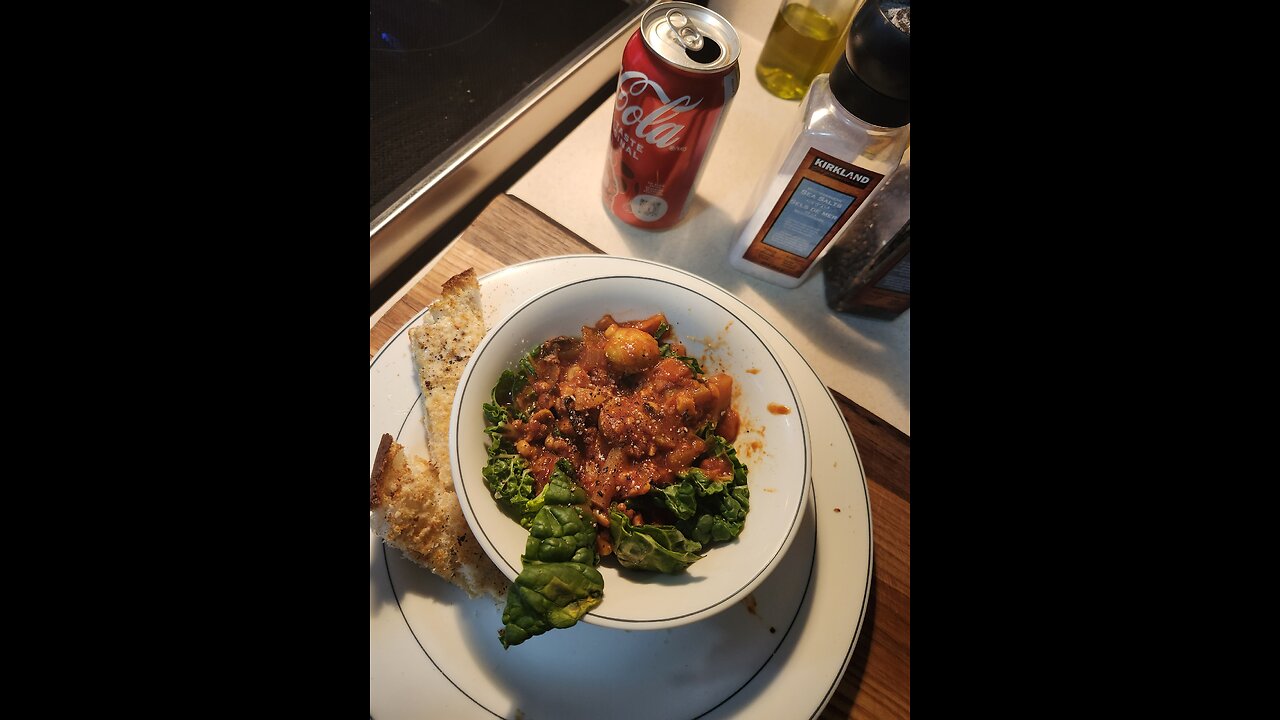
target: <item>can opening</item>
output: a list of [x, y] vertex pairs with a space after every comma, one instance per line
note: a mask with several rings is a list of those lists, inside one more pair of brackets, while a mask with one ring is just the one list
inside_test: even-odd
[[685, 54], [691, 59], [701, 64], [710, 64], [715, 62], [721, 57], [722, 51], [722, 47], [712, 39], [704, 35], [702, 38], [702, 46], [697, 50], [692, 50], [685, 47]]

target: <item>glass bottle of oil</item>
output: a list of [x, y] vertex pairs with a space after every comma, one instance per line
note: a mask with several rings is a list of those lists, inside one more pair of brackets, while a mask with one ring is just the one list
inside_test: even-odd
[[784, 99], [800, 99], [804, 97], [813, 79], [819, 74], [829, 72], [845, 45], [845, 38], [851, 19], [863, 0], [781, 0], [780, 6], [756, 67], [757, 78], [769, 92]]

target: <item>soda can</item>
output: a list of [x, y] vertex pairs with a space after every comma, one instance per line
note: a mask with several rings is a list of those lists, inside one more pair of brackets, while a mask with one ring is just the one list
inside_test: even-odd
[[686, 2], [657, 3], [642, 15], [640, 27], [625, 46], [617, 86], [603, 190], [604, 205], [621, 221], [643, 229], [658, 230], [669, 228], [683, 219], [693, 201], [695, 187], [741, 79], [738, 61], [741, 50], [740, 37], [728, 21], [714, 11]]

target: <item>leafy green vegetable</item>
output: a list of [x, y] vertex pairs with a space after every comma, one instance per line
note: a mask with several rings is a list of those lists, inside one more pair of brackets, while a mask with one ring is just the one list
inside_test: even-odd
[[686, 538], [677, 527], [651, 524], [632, 526], [628, 518], [617, 510], [611, 509], [609, 513], [611, 535], [614, 547], [614, 554], [621, 565], [628, 568], [648, 570], [677, 575], [702, 557], [696, 553], [703, 547], [700, 543]]
[[726, 440], [715, 433], [713, 428], [709, 426], [704, 427], [700, 435], [708, 444], [707, 455], [713, 457], [721, 457], [729, 460], [733, 468], [733, 485], [746, 486], [748, 469], [737, 457], [736, 449]]
[[586, 492], [572, 481], [568, 462], [562, 459], [557, 465], [557, 470], [542, 492], [529, 505], [538, 503], [539, 507], [529, 520], [530, 536], [527, 541], [523, 561], [595, 563], [595, 522], [580, 506], [586, 502]]
[[501, 374], [491, 393], [492, 403], [485, 404], [486, 421], [491, 425], [496, 423], [491, 422], [489, 411], [492, 406], [495, 410], [505, 410], [504, 406], [512, 405], [516, 396], [528, 383], [532, 378], [536, 377], [536, 369], [531, 360], [539, 355], [540, 348], [536, 347], [518, 361], [516, 371], [504, 370]]
[[[534, 479], [529, 470], [529, 462], [516, 454], [514, 444], [505, 438], [506, 428], [521, 415], [513, 415], [511, 406], [515, 396], [535, 374], [530, 358], [532, 354], [524, 356], [518, 366], [520, 373], [504, 370], [491, 393], [491, 401], [482, 405], [486, 424], [485, 433], [489, 438], [488, 461], [481, 473], [486, 486], [504, 513], [518, 520], [524, 516], [526, 506], [533, 498]], [[527, 522], [520, 522], [527, 527]]]
[[[660, 346], [660, 353], [663, 358], [675, 358], [687, 365], [696, 376], [703, 374], [703, 370], [696, 359], [688, 356], [678, 355], [672, 348], [671, 343], [665, 343]], [[672, 329], [664, 320], [653, 333], [653, 336], [659, 343], [665, 334]]]
[[[509, 409], [496, 401], [483, 404], [483, 412], [486, 425], [485, 432], [490, 441], [489, 454], [491, 458], [496, 454], [502, 452], [504, 445], [503, 437], [505, 429], [514, 419]], [[510, 443], [505, 443], [505, 449], [511, 450], [515, 447]], [[495, 387], [492, 395], [496, 396], [499, 388]], [[509, 371], [503, 371], [505, 375]]]
[[586, 500], [585, 491], [574, 483], [572, 465], [568, 459], [561, 458], [557, 463], [548, 483], [539, 494], [524, 505], [519, 522], [524, 527], [529, 528], [538, 512], [548, 500], [554, 505], [583, 504]]
[[677, 519], [676, 528], [685, 536], [701, 544], [727, 541], [740, 536], [749, 510], [749, 495], [746, 466], [739, 461], [732, 445], [708, 426], [700, 434], [708, 444], [708, 456], [726, 458], [734, 469], [732, 478], [723, 482], [709, 478], [701, 469], [693, 468], [677, 475], [678, 482], [651, 490], [646, 497], [669, 510]]
[[522, 570], [509, 590], [503, 617], [504, 628], [498, 632], [504, 649], [552, 629], [570, 627], [603, 600], [603, 578], [593, 566], [599, 561], [595, 551], [596, 528], [594, 519], [580, 507], [586, 500], [585, 491], [574, 482], [570, 465], [562, 459], [543, 491], [535, 499], [540, 505], [529, 523], [530, 533], [522, 560]]
[[[535, 482], [526, 460], [517, 455], [498, 452], [490, 454], [489, 462], [482, 471], [482, 477], [486, 486], [503, 512], [518, 521], [524, 514], [524, 509], [533, 497]], [[499, 447], [496, 443], [490, 448]]]
[[703, 374], [703, 371], [696, 359], [688, 356], [677, 355], [669, 343], [661, 345], [660, 350], [661, 356], [665, 358], [674, 358], [679, 360], [689, 367], [696, 377]]
[[518, 368], [526, 383], [528, 379], [536, 377], [536, 369], [532, 363], [532, 358], [536, 356], [540, 356], [540, 349], [536, 349], [528, 354], [519, 361]]
[[529, 638], [555, 628], [561, 629], [573, 626], [585, 614], [600, 604], [603, 592], [603, 578], [595, 568], [587, 564], [571, 562], [541, 563], [526, 563], [509, 590], [503, 616], [504, 628], [498, 632], [503, 648], [520, 644]]
[[492, 396], [496, 405], [503, 406], [511, 404], [518, 393], [528, 383], [528, 378], [522, 374], [518, 374], [510, 370], [503, 370], [492, 392]]
[[749, 508], [746, 487], [734, 487], [727, 493], [716, 494], [709, 502], [700, 502], [698, 515], [693, 521], [683, 520], [676, 525], [684, 533], [701, 543], [722, 542], [736, 538], [742, 531]]
[[669, 510], [677, 519], [684, 520], [692, 518], [696, 514], [697, 506], [697, 495], [694, 483], [686, 480], [657, 488], [651, 489], [647, 496]]

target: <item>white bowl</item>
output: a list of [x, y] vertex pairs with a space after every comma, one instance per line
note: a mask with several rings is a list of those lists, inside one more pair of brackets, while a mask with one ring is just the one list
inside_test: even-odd
[[[502, 513], [483, 483], [482, 472], [487, 460], [483, 406], [502, 371], [511, 368], [533, 346], [558, 335], [581, 336], [581, 326], [592, 325], [607, 312], [619, 321], [645, 318], [662, 311], [691, 356], [704, 360], [705, 372], [727, 371], [735, 381], [734, 406], [742, 417], [741, 431], [735, 443], [740, 459], [747, 465], [750, 506], [743, 531], [736, 540], [704, 547], [704, 556], [679, 576], [623, 569], [609, 556], [598, 567], [605, 581], [603, 602], [583, 619], [592, 624], [625, 629], [654, 629], [672, 627], [704, 619], [735, 604], [758, 586], [782, 558], [798, 530], [809, 492], [810, 450], [804, 414], [794, 382], [753, 327], [766, 327], [767, 321], [723, 289], [691, 276], [680, 285], [654, 278], [630, 275], [598, 277], [569, 283], [536, 296], [493, 325], [463, 371], [453, 409], [449, 441], [457, 497], [474, 536], [497, 566], [511, 580], [518, 575], [528, 531]], [[790, 413], [771, 413], [770, 404], [785, 406]]]

